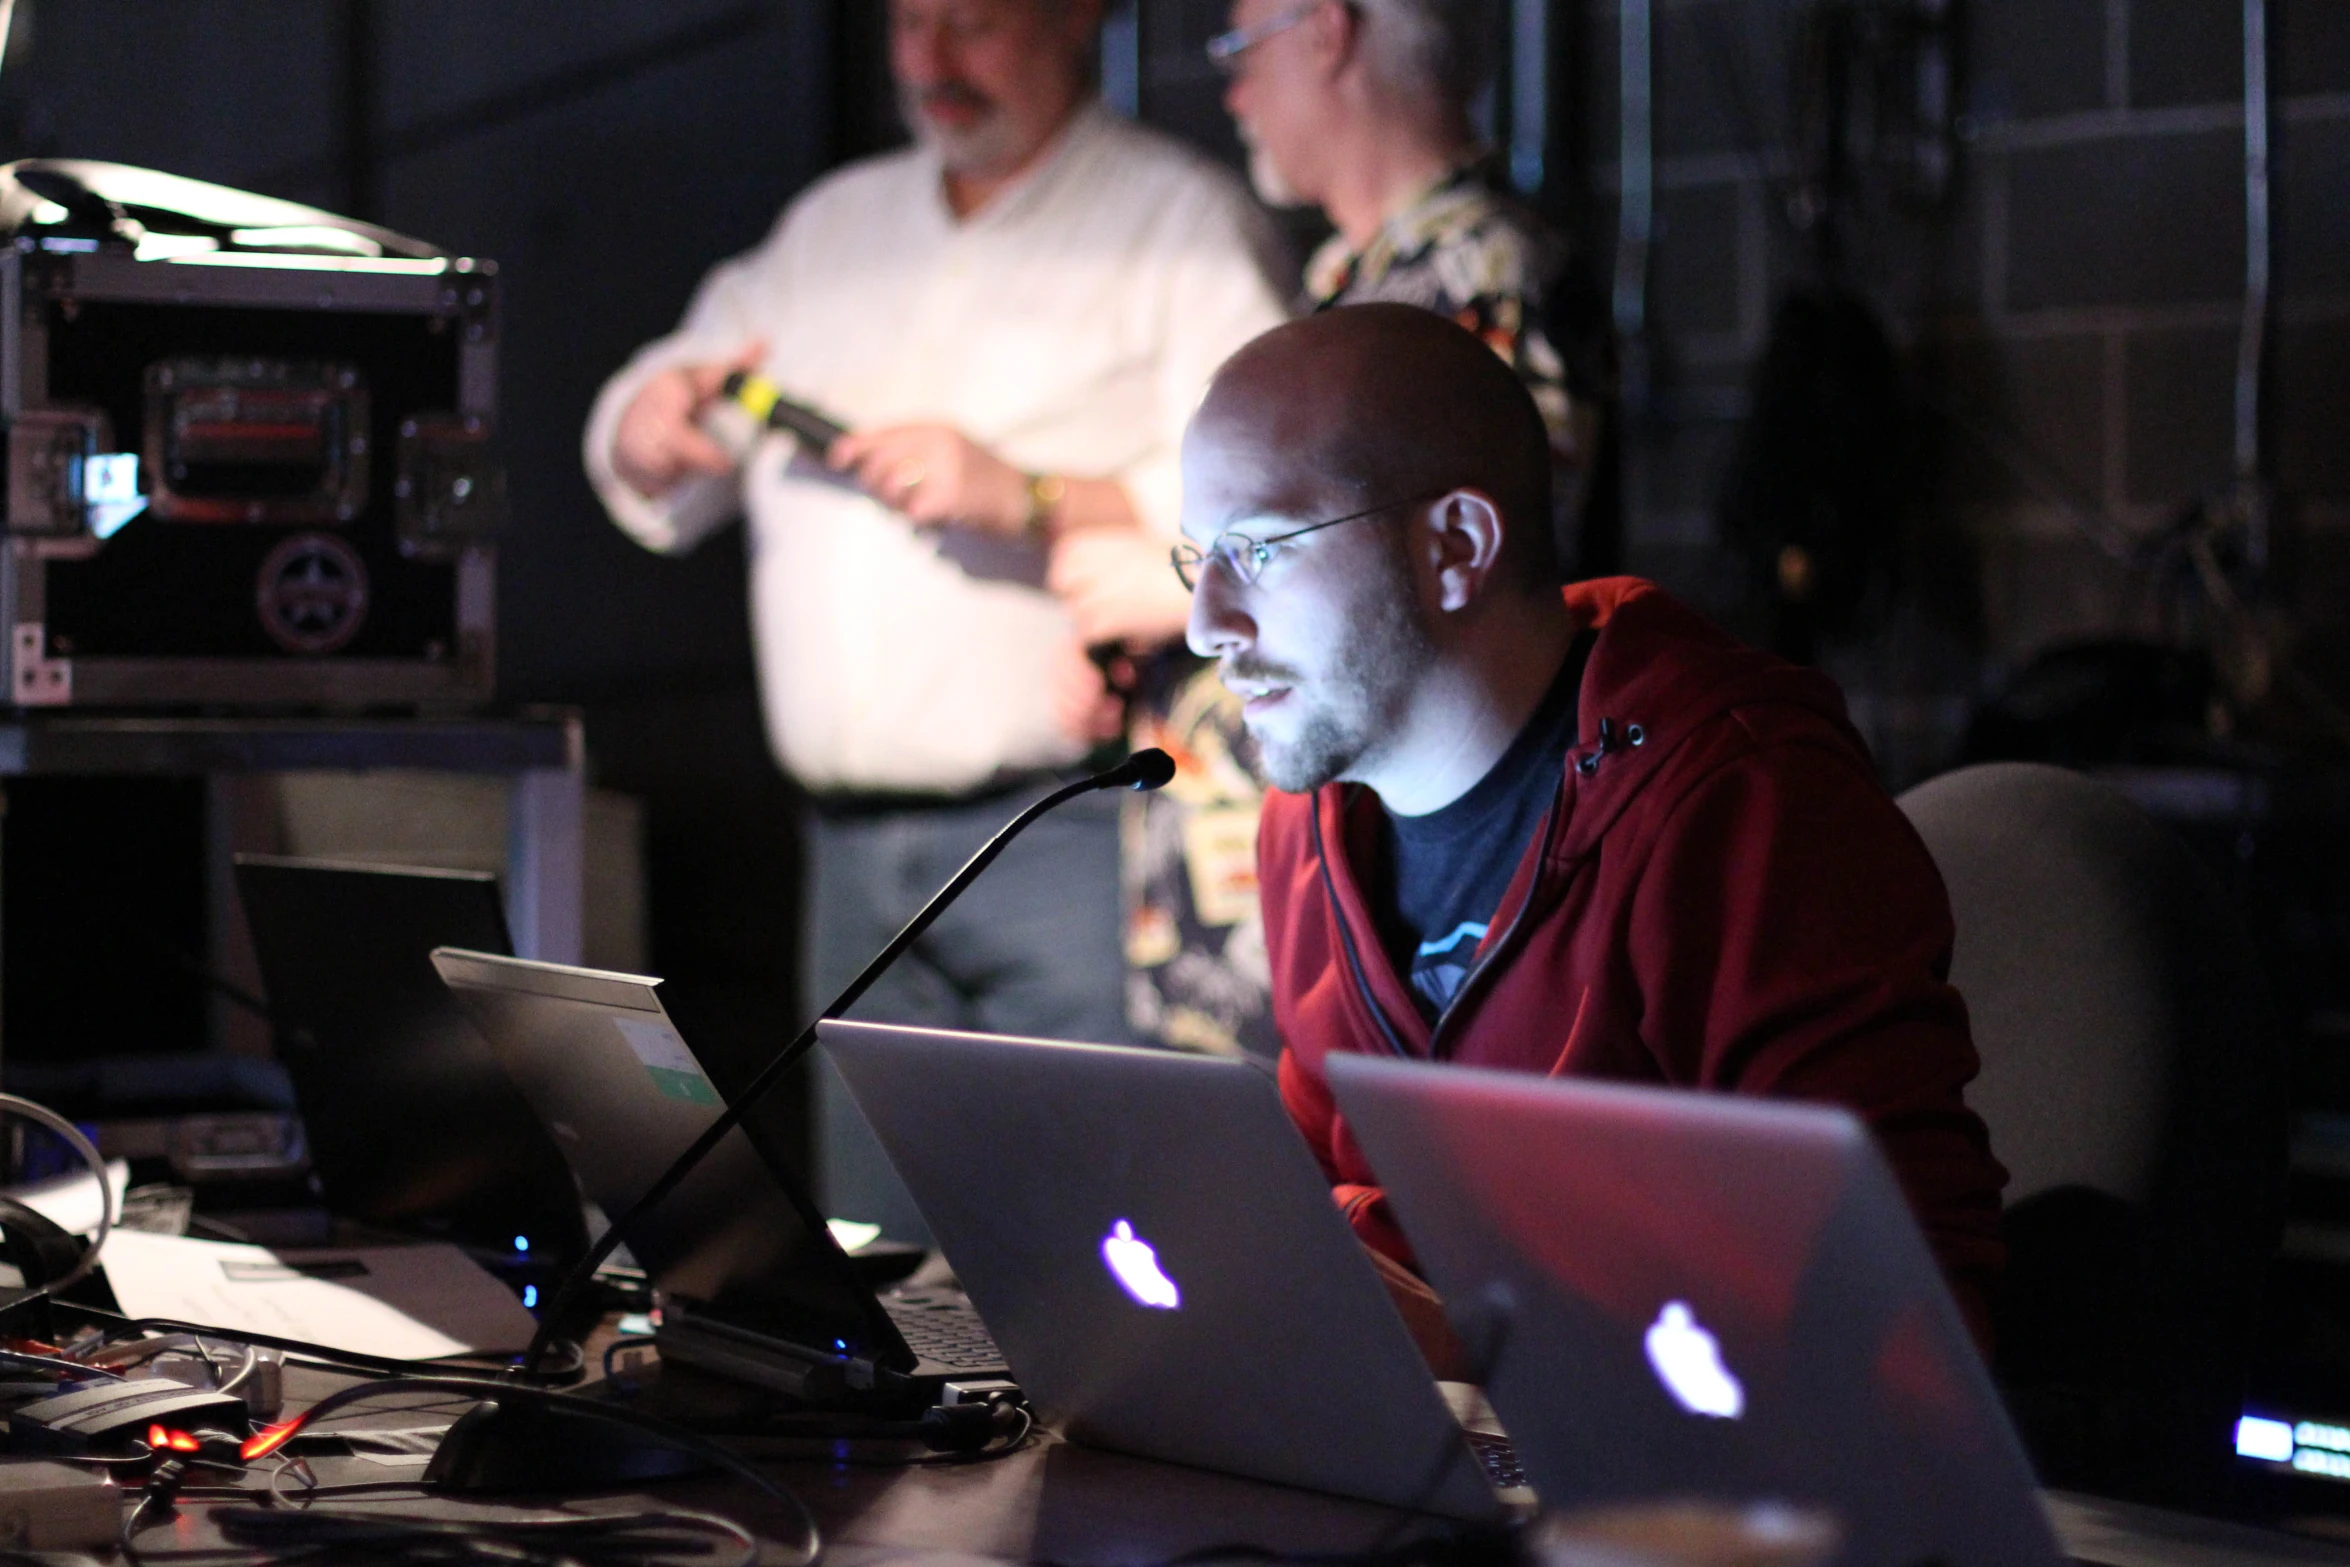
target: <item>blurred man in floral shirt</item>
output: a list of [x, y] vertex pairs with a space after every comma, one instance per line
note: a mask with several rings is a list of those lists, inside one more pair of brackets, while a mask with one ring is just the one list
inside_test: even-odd
[[[1484, 76], [1485, 6], [1465, 0], [1236, 0], [1229, 31], [1210, 42], [1209, 54], [1231, 77], [1226, 102], [1250, 151], [1252, 182], [1268, 203], [1319, 206], [1337, 230], [1306, 267], [1304, 308], [1382, 301], [1426, 308], [1471, 330], [1509, 364], [1533, 395], [1551, 436], [1559, 557], [1572, 577], [1607, 573], [1619, 564], [1618, 515], [1605, 454], [1611, 370], [1608, 340], [1599, 311], [1568, 292], [1569, 247], [1498, 180], [1472, 129], [1468, 107]], [[1179, 1047], [1272, 1056], [1280, 1049], [1270, 1019], [1263, 935], [1257, 911], [1255, 847], [1260, 788], [1237, 702], [1212, 675], [1178, 656], [1146, 669], [1135, 707], [1132, 742], [1164, 748], [1179, 761], [1177, 779], [1163, 792], [1129, 802], [1124, 828], [1130, 1021], [1139, 1033]], [[1088, 628], [1093, 639], [1149, 643], [1177, 629], [1101, 621]], [[1097, 538], [1059, 562], [1064, 586], [1085, 579], [1084, 549], [1109, 553], [1111, 541]]]

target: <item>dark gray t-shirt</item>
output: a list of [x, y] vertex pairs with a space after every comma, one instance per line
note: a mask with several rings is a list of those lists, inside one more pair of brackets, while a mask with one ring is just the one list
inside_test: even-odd
[[1594, 636], [1579, 637], [1535, 712], [1500, 760], [1465, 795], [1436, 811], [1417, 817], [1384, 812], [1382, 869], [1371, 893], [1384, 945], [1427, 1020], [1433, 1022], [1456, 996], [1527, 847], [1559, 793], [1565, 760], [1576, 736], [1579, 684]]

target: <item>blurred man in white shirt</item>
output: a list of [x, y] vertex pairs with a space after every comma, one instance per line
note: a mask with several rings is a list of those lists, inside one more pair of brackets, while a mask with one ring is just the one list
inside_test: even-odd
[[[1263, 220], [1236, 183], [1179, 144], [1111, 117], [1092, 91], [1100, 0], [890, 0], [891, 66], [916, 146], [839, 170], [797, 198], [761, 247], [712, 271], [676, 332], [644, 349], [603, 389], [583, 443], [589, 473], [614, 520], [650, 549], [686, 550], [740, 511], [749, 523], [752, 612], [767, 725], [777, 757], [812, 799], [804, 1005], [828, 1001], [992, 830], [1115, 731], [1116, 715], [1066, 609], [1044, 587], [1055, 542], [1099, 530], [1176, 537], [1179, 435], [1196, 399], [1223, 358], [1283, 316]], [[1034, 828], [855, 1009], [866, 1018], [1099, 1040], [1122, 1037], [1114, 802], [1079, 802]], [[920, 1222], [836, 1080], [818, 1081], [821, 1183], [830, 1211], [920, 1239]], [[824, 453], [769, 436], [739, 463], [701, 423], [732, 371], [753, 370], [851, 428]], [[1131, 591], [1164, 596], [1161, 582], [1138, 577]]]

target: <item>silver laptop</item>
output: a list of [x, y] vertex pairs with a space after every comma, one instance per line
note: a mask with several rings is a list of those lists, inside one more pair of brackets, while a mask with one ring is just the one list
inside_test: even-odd
[[1331, 1056], [1327, 1068], [1335, 1096], [1471, 1354], [1485, 1356], [1488, 1393], [1547, 1507], [1688, 1495], [1817, 1506], [1839, 1518], [1846, 1563], [1944, 1562], [1953, 1567], [2031, 1567], [2063, 1563], [2021, 1449], [1913, 1216], [1862, 1123], [1839, 1109], [1352, 1056]]
[[[876, 1293], [861, 1279], [782, 1153], [782, 1105], [753, 1105], [742, 1127], [721, 1140], [697, 1170], [635, 1226], [626, 1243], [665, 1298], [657, 1338], [662, 1356], [821, 1403], [935, 1403], [946, 1382], [1004, 1377], [1004, 1360], [963, 1297], [945, 1292]], [[658, 1000], [658, 980], [440, 947], [431, 954], [435, 969], [476, 1023], [502, 1067], [553, 1135], [587, 1195], [612, 1216], [629, 1209], [720, 1114], [725, 1103]]]
[[1033, 1403], [1072, 1438], [1146, 1456], [1459, 1517], [1495, 1515], [1502, 1502], [1286, 1114], [1267, 1071], [1235, 1059], [830, 1021], [818, 1034]]

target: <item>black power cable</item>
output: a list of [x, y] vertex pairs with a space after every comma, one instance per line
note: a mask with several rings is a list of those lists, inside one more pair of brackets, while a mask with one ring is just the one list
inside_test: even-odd
[[[129, 1318], [84, 1303], [60, 1301], [58, 1308], [105, 1325], [99, 1343], [113, 1343], [141, 1331], [197, 1336], [276, 1349], [305, 1357], [304, 1363], [322, 1369], [369, 1377], [396, 1375], [458, 1375], [470, 1368], [444, 1362], [396, 1360], [243, 1329], [228, 1329], [163, 1318]], [[562, 1340], [571, 1353], [567, 1362], [545, 1372], [527, 1372], [515, 1367], [499, 1367], [499, 1373], [557, 1385], [575, 1382], [585, 1369], [585, 1354], [575, 1342]], [[484, 1367], [481, 1374], [489, 1376], [492, 1368]]]
[[110, 1368], [85, 1364], [71, 1358], [0, 1348], [0, 1365], [25, 1367], [49, 1370], [69, 1375], [107, 1381], [125, 1381], [123, 1374]]
[[816, 1520], [799, 1497], [732, 1450], [693, 1431], [643, 1412], [527, 1385], [483, 1379], [422, 1376], [394, 1376], [335, 1392], [292, 1418], [268, 1428], [243, 1445], [247, 1463], [270, 1455], [307, 1427], [351, 1405], [388, 1394], [418, 1392], [465, 1394], [479, 1400], [531, 1402], [649, 1435], [724, 1470], [786, 1506], [796, 1517], [804, 1537], [785, 1567], [811, 1567], [821, 1553], [822, 1539]]

